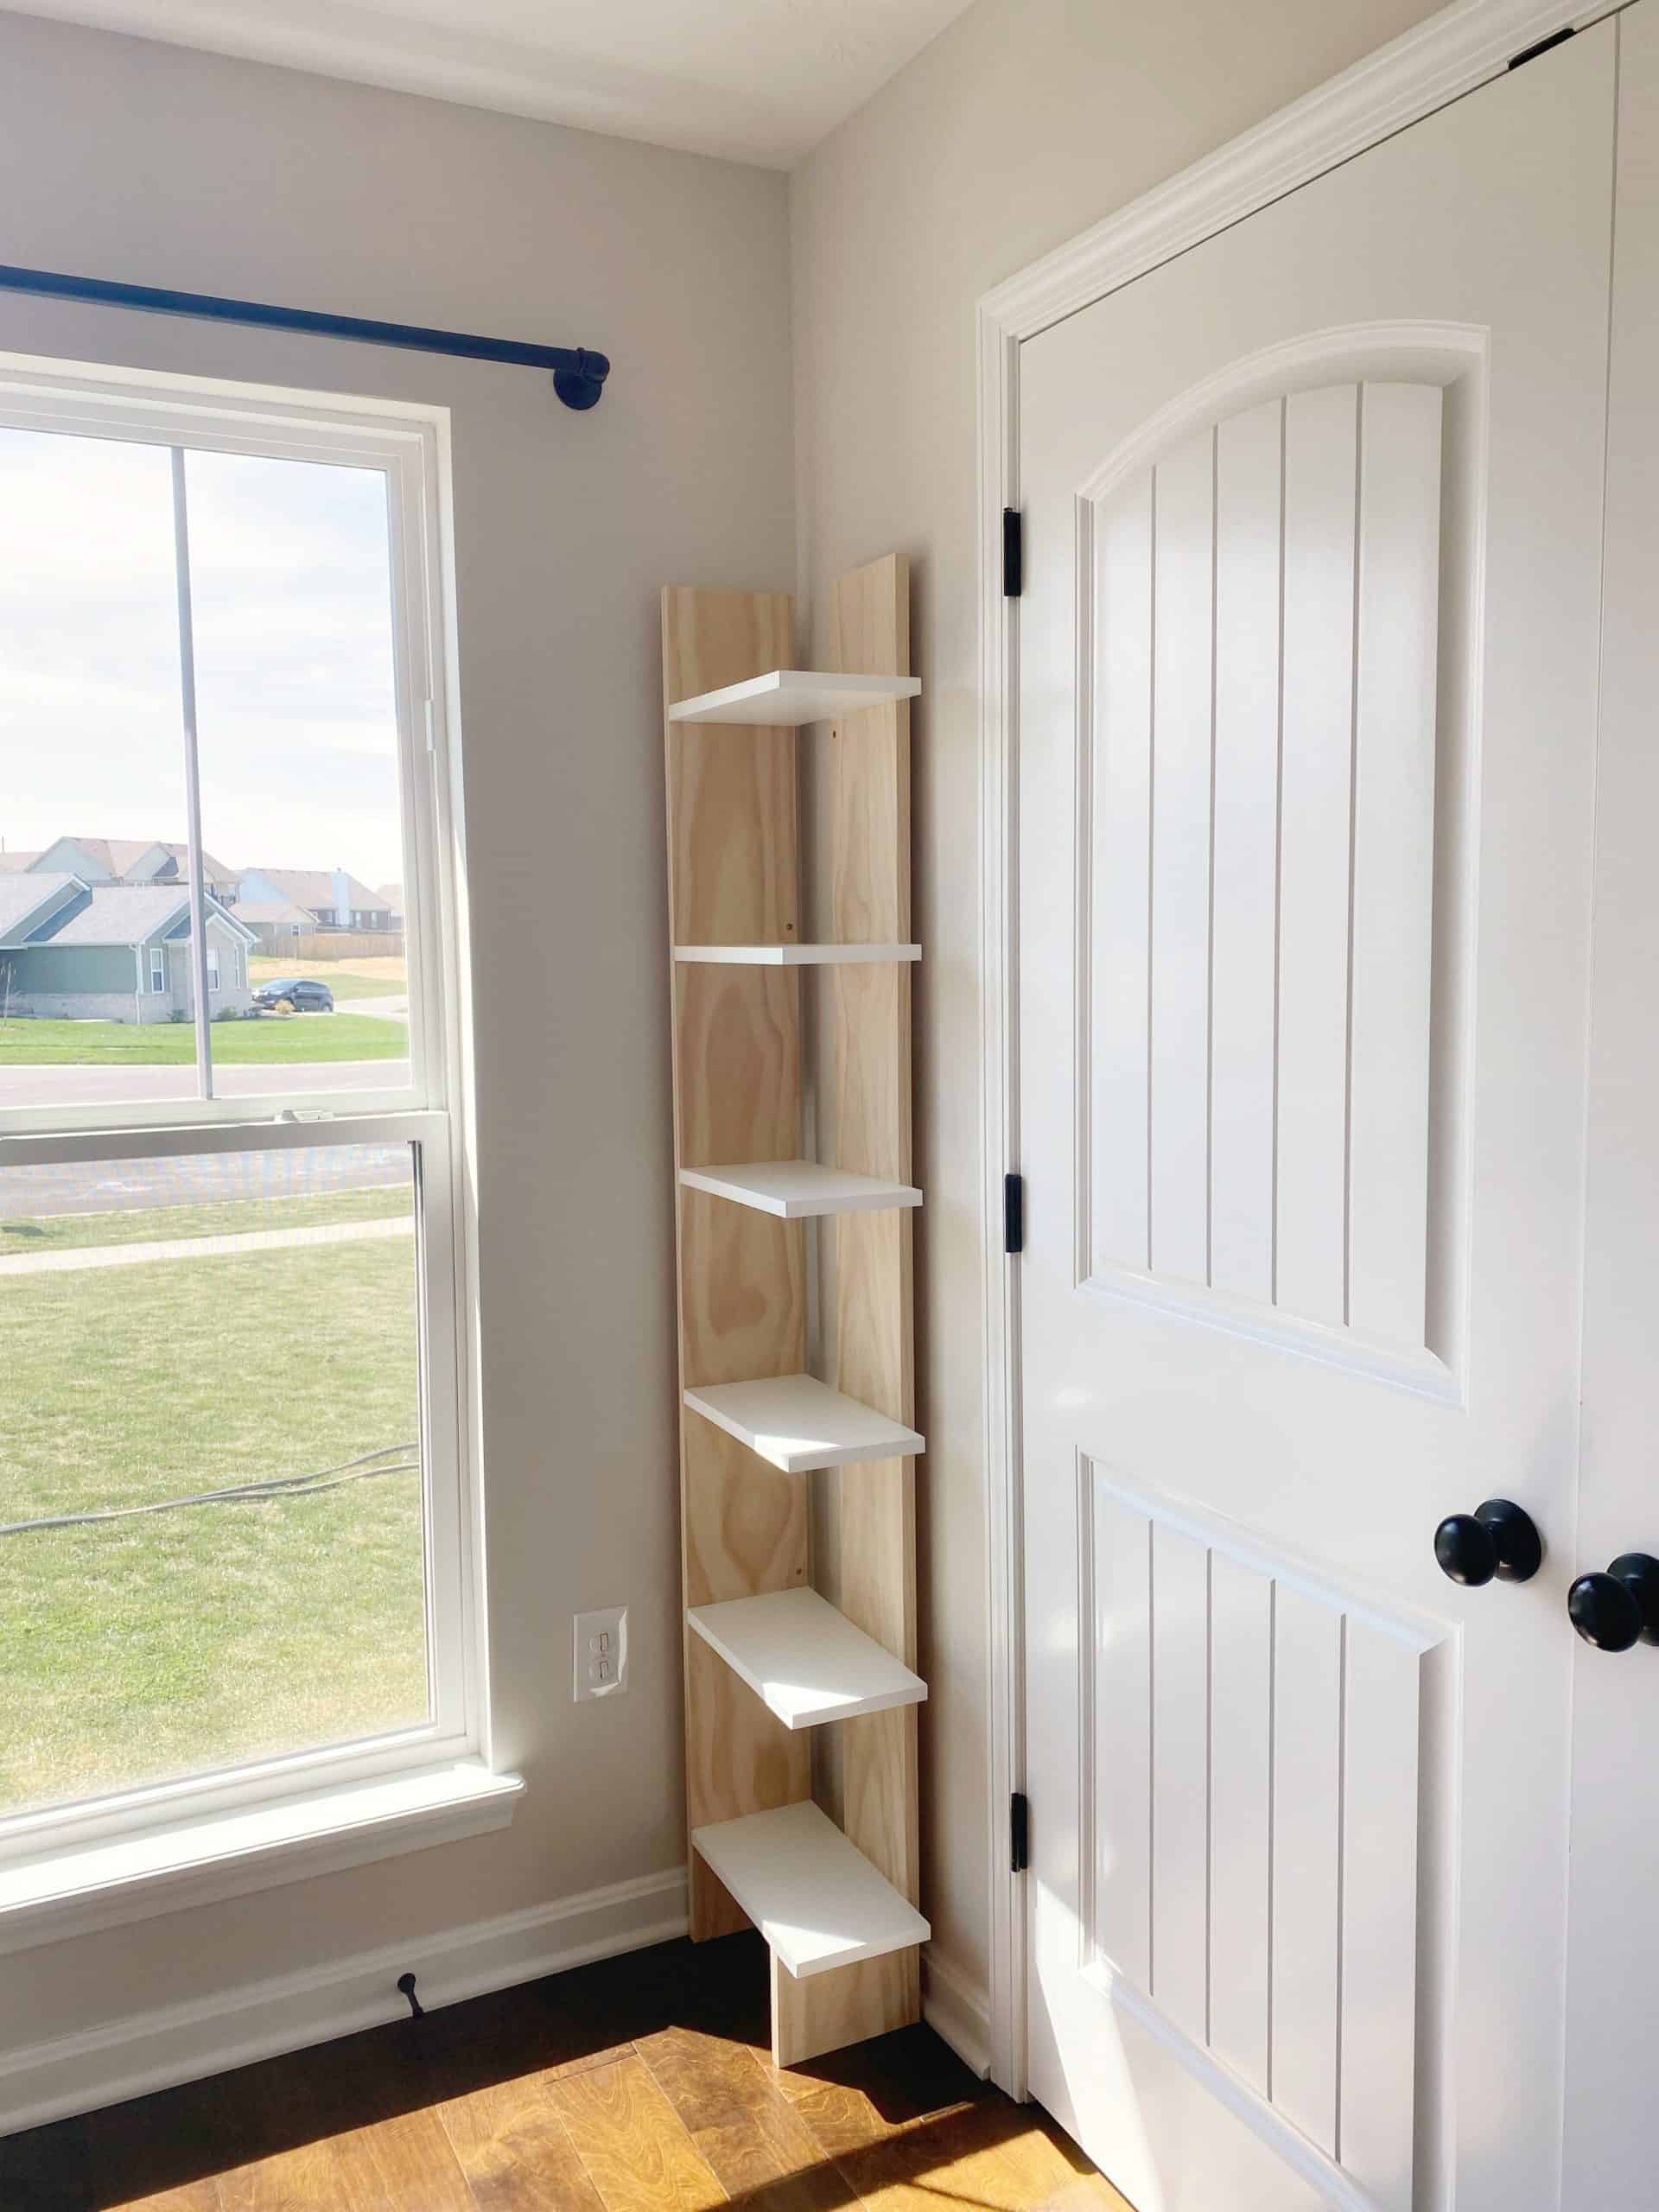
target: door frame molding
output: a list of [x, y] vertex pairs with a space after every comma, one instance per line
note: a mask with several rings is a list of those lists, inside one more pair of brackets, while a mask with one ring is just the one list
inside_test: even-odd
[[991, 1840], [989, 1999], [992, 2077], [1013, 2097], [1027, 2094], [1026, 1887], [1007, 1850], [1010, 1794], [1024, 1788], [1023, 1504], [1020, 1460], [1020, 1289], [1018, 1268], [1001, 1249], [1004, 1174], [1020, 1168], [1018, 1039], [1018, 604], [1002, 597], [1003, 510], [1019, 506], [1020, 348], [1024, 341], [1503, 73], [1516, 56], [1562, 29], [1583, 29], [1613, 9], [1560, 0], [1452, 0], [1453, 3], [987, 292], [977, 303], [981, 816], [980, 880], [982, 1235], [987, 1540], [988, 1831]]

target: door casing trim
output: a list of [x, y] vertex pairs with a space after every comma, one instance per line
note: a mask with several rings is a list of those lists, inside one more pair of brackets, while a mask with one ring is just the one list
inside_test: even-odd
[[982, 295], [976, 307], [979, 496], [981, 1109], [987, 1545], [988, 1829], [990, 1839], [989, 2006], [992, 2078], [1014, 2098], [1027, 2094], [1027, 2010], [1025, 1880], [1010, 1870], [1007, 1823], [1012, 1794], [1025, 1788], [1019, 1264], [1001, 1249], [1004, 1175], [1021, 1170], [1017, 1051], [1018, 602], [1002, 597], [1003, 511], [1019, 506], [1020, 349], [1024, 341], [1497, 77], [1524, 50], [1562, 29], [1583, 29], [1614, 10], [1563, 0], [1453, 0], [1451, 5]]

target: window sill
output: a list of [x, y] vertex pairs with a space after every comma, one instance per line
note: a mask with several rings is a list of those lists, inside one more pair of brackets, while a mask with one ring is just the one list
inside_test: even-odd
[[257, 1807], [185, 1821], [0, 1866], [0, 1955], [466, 1838], [508, 1825], [524, 1788], [521, 1777], [489, 1772], [474, 1761], [315, 1791]]

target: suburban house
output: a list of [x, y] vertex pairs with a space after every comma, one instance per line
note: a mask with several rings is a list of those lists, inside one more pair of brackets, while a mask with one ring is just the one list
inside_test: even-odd
[[[31, 871], [37, 874], [70, 873], [89, 886], [111, 884], [136, 885], [187, 882], [189, 849], [186, 844], [164, 842], [76, 837], [65, 836], [30, 859]], [[230, 904], [236, 894], [237, 874], [204, 849], [202, 856], [205, 889], [221, 904]]]
[[396, 926], [385, 897], [338, 867], [331, 871], [254, 868], [242, 872], [234, 895], [238, 906], [290, 906], [304, 911], [308, 928], [326, 931], [386, 931]]
[[238, 901], [235, 902], [238, 918], [251, 929], [261, 947], [275, 956], [297, 950], [300, 938], [315, 931], [319, 925], [313, 913], [288, 899]]
[[[73, 874], [24, 872], [0, 874], [0, 1016], [100, 1020], [146, 1025], [194, 1014], [188, 891], [182, 884], [90, 884]], [[207, 899], [207, 955], [210, 1013], [246, 1012], [251, 1005], [247, 963], [255, 933], [213, 899]]]

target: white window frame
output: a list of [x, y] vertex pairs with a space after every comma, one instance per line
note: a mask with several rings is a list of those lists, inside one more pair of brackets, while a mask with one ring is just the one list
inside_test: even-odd
[[[306, 1095], [306, 1111], [360, 1114], [461, 1109], [466, 977], [458, 900], [461, 810], [453, 690], [448, 410], [408, 402], [359, 401], [221, 380], [99, 367], [0, 351], [0, 426], [372, 468], [386, 476], [392, 565], [394, 677], [404, 847], [430, 894], [404, 925], [410, 973], [410, 1085]], [[145, 1102], [145, 1126], [192, 1128], [224, 1122], [255, 1124], [290, 1103], [286, 1092], [257, 1096]], [[0, 1109], [0, 1138], [60, 1128], [60, 1108]], [[78, 1128], [120, 1129], [132, 1122], [132, 1108], [118, 1103], [77, 1108]]]
[[[0, 353], [0, 426], [373, 468], [387, 480], [400, 798], [404, 860], [423, 893], [405, 925], [410, 973], [410, 1079], [409, 1088], [0, 1109], [0, 1165], [156, 1159], [370, 1143], [416, 1145], [423, 1483], [425, 1486], [429, 1719], [423, 1726], [0, 1819], [0, 1950], [289, 1878], [271, 1865], [289, 1857], [294, 1875], [344, 1864], [503, 1824], [523, 1783], [493, 1769], [483, 1635], [480, 1446], [474, 1281], [477, 1242], [461, 791], [454, 690], [448, 410]], [[258, 1846], [230, 1847], [226, 1817], [253, 1815]]]
[[157, 944], [149, 948], [149, 986], [150, 995], [164, 995], [167, 989], [167, 963], [164, 945]]
[[219, 993], [221, 988], [221, 965], [219, 948], [209, 944], [205, 949], [205, 953], [209, 993]]

